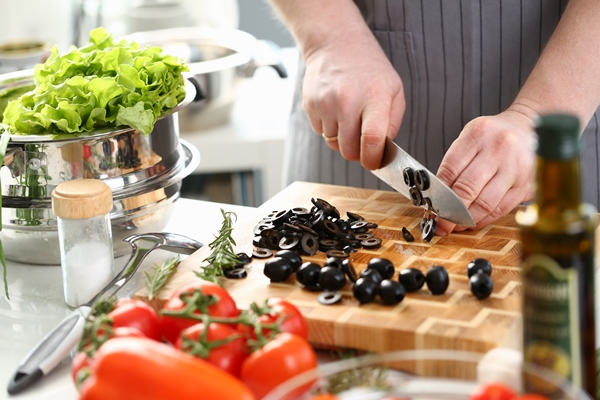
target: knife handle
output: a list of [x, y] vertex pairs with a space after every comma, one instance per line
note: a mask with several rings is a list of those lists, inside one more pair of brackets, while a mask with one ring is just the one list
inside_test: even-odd
[[56, 367], [69, 353], [78, 343], [82, 336], [86, 318], [91, 309], [89, 306], [80, 306], [72, 313], [65, 318], [51, 331], [45, 335], [37, 345], [26, 355], [17, 368], [15, 373], [9, 382], [7, 389], [9, 394], [15, 394], [23, 390], [28, 387], [40, 378], [46, 375]]

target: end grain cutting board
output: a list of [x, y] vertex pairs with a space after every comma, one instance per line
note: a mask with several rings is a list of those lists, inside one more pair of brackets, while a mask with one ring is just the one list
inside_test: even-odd
[[[340, 347], [378, 352], [409, 349], [451, 349], [484, 352], [494, 347], [501, 346], [521, 349], [521, 290], [519, 262], [520, 253], [519, 230], [515, 222], [513, 213], [478, 231], [468, 231], [443, 237], [436, 236], [428, 243], [421, 240], [419, 225], [424, 210], [414, 206], [399, 193], [337, 186], [296, 182], [258, 208], [254, 218], [236, 221], [233, 236], [237, 243], [236, 252], [252, 253], [253, 227], [271, 211], [300, 207], [312, 207], [311, 198], [323, 198], [336, 207], [345, 219], [347, 211], [355, 212], [380, 226], [372, 231], [375, 236], [383, 239], [382, 247], [374, 250], [361, 249], [350, 256], [358, 273], [372, 257], [384, 257], [393, 261], [397, 272], [408, 267], [418, 268], [425, 273], [431, 265], [444, 265], [450, 274], [450, 285], [445, 294], [436, 296], [429, 293], [425, 285], [419, 292], [407, 294], [404, 300], [396, 306], [386, 306], [378, 301], [362, 306], [353, 298], [349, 282], [343, 291], [343, 300], [335, 305], [327, 306], [317, 303], [317, 293], [307, 291], [291, 277], [286, 283], [271, 283], [262, 271], [265, 259], [255, 259], [248, 267], [248, 278], [240, 280], [224, 280], [224, 285], [241, 308], [246, 308], [252, 301], [261, 302], [268, 297], [283, 297], [299, 307], [309, 324], [309, 340], [316, 347], [325, 348]], [[484, 300], [477, 300], [469, 290], [466, 268], [468, 262], [477, 257], [484, 257], [492, 262], [494, 289], [492, 295]], [[206, 246], [182, 262], [177, 273], [154, 301], [153, 306], [160, 307], [173, 291], [183, 283], [199, 279], [194, 275], [211, 251]], [[327, 256], [319, 251], [314, 257], [303, 256], [303, 261], [316, 261], [322, 265]], [[404, 226], [415, 236], [415, 241], [410, 243], [403, 240], [401, 232]], [[137, 296], [144, 298], [145, 292], [141, 291]], [[213, 231], [218, 232], [220, 226], [215, 226]]]

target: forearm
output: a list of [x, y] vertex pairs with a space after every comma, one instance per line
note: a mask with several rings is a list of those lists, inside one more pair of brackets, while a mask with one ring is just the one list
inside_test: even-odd
[[511, 107], [532, 117], [546, 112], [566, 112], [578, 115], [584, 127], [600, 104], [600, 0], [570, 0], [561, 20], [529, 77]]
[[348, 44], [357, 44], [356, 40], [371, 41], [375, 40], [355, 4], [350, 0], [268, 0], [271, 4], [294, 37], [304, 58], [308, 58], [314, 52], [323, 47], [333, 45], [338, 46]]

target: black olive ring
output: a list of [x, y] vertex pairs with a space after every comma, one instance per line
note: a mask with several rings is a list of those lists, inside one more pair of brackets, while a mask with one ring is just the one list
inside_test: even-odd
[[317, 299], [320, 304], [327, 305], [332, 305], [338, 303], [342, 298], [342, 296], [341, 292], [337, 291], [327, 291], [319, 294]]

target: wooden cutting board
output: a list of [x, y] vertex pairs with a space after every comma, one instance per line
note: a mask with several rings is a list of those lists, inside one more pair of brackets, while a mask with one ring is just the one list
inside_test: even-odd
[[[383, 240], [382, 246], [375, 250], [361, 249], [350, 257], [358, 273], [372, 257], [384, 257], [393, 261], [397, 271], [410, 267], [421, 269], [425, 273], [431, 265], [444, 265], [450, 274], [450, 285], [445, 294], [436, 296], [429, 293], [426, 286], [417, 293], [408, 293], [403, 301], [395, 306], [386, 306], [379, 302], [361, 305], [353, 298], [350, 283], [344, 289], [342, 302], [328, 307], [317, 302], [318, 293], [306, 291], [293, 277], [284, 283], [271, 283], [262, 271], [265, 259], [255, 259], [248, 267], [248, 278], [240, 280], [224, 280], [224, 286], [236, 301], [239, 308], [246, 308], [252, 301], [259, 302], [271, 297], [282, 297], [290, 301], [300, 309], [309, 324], [309, 341], [317, 348], [348, 348], [378, 352], [409, 349], [451, 349], [483, 352], [498, 346], [521, 349], [521, 289], [519, 266], [520, 251], [519, 232], [513, 213], [478, 231], [468, 231], [443, 237], [435, 237], [428, 243], [421, 240], [419, 225], [424, 209], [414, 206], [399, 193], [329, 185], [295, 182], [257, 209], [255, 217], [235, 222], [233, 237], [237, 241], [236, 251], [252, 252], [253, 227], [271, 211], [300, 207], [312, 207], [311, 198], [323, 198], [336, 207], [345, 219], [345, 211], [356, 212], [379, 226], [371, 232]], [[478, 300], [470, 293], [466, 271], [467, 262], [477, 257], [487, 258], [493, 265], [494, 291], [488, 299]], [[182, 262], [177, 273], [151, 304], [159, 308], [175, 289], [184, 283], [199, 279], [194, 275], [211, 251], [206, 246]], [[319, 251], [314, 257], [303, 256], [303, 260], [323, 263], [327, 256]], [[401, 232], [404, 226], [415, 236], [415, 241], [410, 243], [403, 240]], [[144, 299], [146, 293], [142, 290], [137, 296]], [[213, 231], [218, 232], [220, 226], [215, 226]]]

